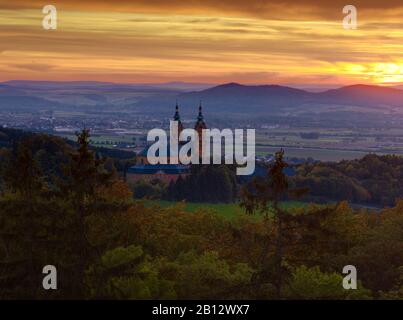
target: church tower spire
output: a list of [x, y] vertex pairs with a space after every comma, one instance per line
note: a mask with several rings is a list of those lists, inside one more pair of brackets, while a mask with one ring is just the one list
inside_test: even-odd
[[175, 113], [174, 116], [173, 120], [178, 122], [178, 134], [180, 134], [180, 133], [183, 129], [183, 125], [182, 125], [179, 112], [179, 108], [178, 101], [176, 101]]
[[207, 129], [207, 127], [204, 121], [204, 117], [202, 113], [202, 105], [201, 100], [199, 106], [199, 111], [196, 123], [194, 129], [197, 131], [199, 140], [199, 157], [202, 157], [203, 152], [202, 147], [202, 139], [203, 141], [202, 133], [203, 129]]
[[205, 130], [206, 126], [204, 121], [204, 117], [202, 113], [202, 105], [200, 100], [199, 108], [198, 109], [199, 111], [195, 127], [196, 131], [198, 129], [196, 128], [200, 126], [203, 127]]
[[176, 104], [174, 118], [175, 121], [180, 121], [179, 109], [178, 102], [176, 99]]

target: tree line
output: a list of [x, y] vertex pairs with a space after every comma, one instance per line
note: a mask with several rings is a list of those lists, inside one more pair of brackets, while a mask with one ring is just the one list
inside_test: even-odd
[[381, 206], [393, 206], [396, 202], [403, 194], [403, 157], [392, 155], [379, 156], [374, 154], [369, 154], [360, 159], [354, 160], [346, 160], [335, 163], [326, 163], [322, 162], [303, 164], [297, 167], [297, 175], [290, 180], [298, 187], [308, 187], [310, 191], [309, 195], [304, 199], [313, 201], [346, 200], [351, 202]]

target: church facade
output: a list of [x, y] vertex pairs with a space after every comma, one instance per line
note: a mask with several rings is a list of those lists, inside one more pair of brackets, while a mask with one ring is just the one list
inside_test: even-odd
[[[128, 182], [135, 182], [140, 180], [149, 181], [157, 179], [161, 180], [167, 183], [174, 182], [180, 177], [187, 177], [190, 173], [190, 165], [174, 164], [169, 164], [170, 154], [170, 148], [168, 144], [166, 164], [149, 164], [147, 157], [148, 150], [150, 146], [148, 146], [136, 155], [136, 164], [128, 169], [126, 178]], [[202, 111], [202, 107], [200, 102], [199, 110], [194, 129], [199, 133], [199, 154], [202, 154], [202, 145], [201, 141], [202, 137], [202, 130], [207, 128]], [[176, 104], [173, 120], [178, 122], [178, 136], [183, 129], [184, 129], [180, 117], [178, 104]]]

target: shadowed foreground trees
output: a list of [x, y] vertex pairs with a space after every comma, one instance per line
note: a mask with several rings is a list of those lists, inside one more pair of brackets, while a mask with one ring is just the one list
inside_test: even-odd
[[2, 293], [7, 297], [19, 296], [26, 297], [40, 296], [42, 291], [41, 287], [42, 269], [46, 264], [53, 264], [58, 268], [63, 285], [63, 297], [83, 298], [87, 296], [88, 290], [85, 286], [85, 271], [97, 257], [99, 245], [106, 246], [100, 239], [106, 240], [110, 231], [106, 226], [114, 224], [104, 223], [104, 230], [98, 236], [97, 243], [89, 239], [90, 234], [89, 225], [93, 227], [105, 220], [112, 220], [115, 212], [124, 208], [123, 201], [131, 198], [130, 196], [118, 201], [107, 201], [108, 193], [118, 186], [111, 175], [103, 169], [103, 160], [96, 159], [94, 153], [88, 149], [88, 131], [85, 130], [78, 135], [79, 150], [70, 154], [70, 161], [62, 167], [63, 175], [54, 179], [52, 185], [46, 183], [30, 150], [30, 140], [20, 144], [15, 153], [10, 155], [5, 171], [4, 180], [8, 191], [1, 197], [0, 233], [2, 241], [1, 254], [2, 275], [2, 280], [11, 291]]
[[[88, 132], [84, 131], [78, 137], [79, 149], [71, 149], [61, 158], [65, 159], [57, 170], [47, 173], [40, 166], [44, 150], [34, 150], [28, 140], [13, 151], [2, 153], [2, 180], [5, 184], [0, 199], [0, 297], [4, 299], [24, 298], [57, 299], [165, 299], [169, 298], [186, 299], [319, 299], [402, 298], [403, 234], [403, 205], [400, 201], [396, 207], [384, 210], [378, 215], [365, 211], [353, 211], [346, 203], [324, 206], [312, 205], [298, 209], [282, 210], [279, 201], [292, 191], [282, 173], [282, 154], [278, 155], [275, 165], [271, 167], [266, 178], [247, 190], [245, 204], [249, 210], [265, 213], [260, 219], [246, 215], [230, 221], [216, 214], [202, 210], [193, 213], [185, 212], [183, 203], [169, 208], [151, 207], [140, 201], [134, 201], [126, 184], [105, 168], [104, 161], [88, 149]], [[342, 267], [349, 263], [358, 267], [359, 290], [344, 290], [341, 285]], [[42, 267], [49, 264], [55, 265], [58, 271], [58, 291], [42, 289]]]
[[[286, 197], [303, 192], [303, 190], [290, 190], [287, 179], [283, 171], [288, 165], [283, 161], [284, 151], [282, 150], [275, 154], [275, 161], [268, 169], [267, 176], [260, 180], [255, 179], [250, 183], [244, 186], [241, 195], [241, 204], [245, 209], [247, 213], [252, 214], [257, 212], [263, 214], [266, 226], [266, 235], [263, 244], [263, 248], [259, 260], [259, 269], [255, 275], [254, 280], [259, 291], [261, 283], [271, 278], [271, 282], [275, 286], [277, 298], [281, 298], [282, 294], [283, 278], [286, 271], [283, 266], [285, 233], [288, 226], [285, 225], [286, 221], [290, 219], [286, 211], [279, 206], [279, 202]], [[273, 258], [269, 257], [269, 246], [275, 246]], [[276, 274], [275, 278], [271, 277], [272, 274]]]

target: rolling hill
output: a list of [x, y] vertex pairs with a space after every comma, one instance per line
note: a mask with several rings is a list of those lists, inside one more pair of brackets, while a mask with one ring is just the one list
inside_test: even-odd
[[[291, 112], [296, 109], [300, 110], [307, 106], [317, 106], [319, 111], [321, 106], [325, 105], [355, 106], [357, 107], [380, 108], [381, 112], [384, 107], [403, 108], [403, 90], [392, 88], [378, 86], [362, 85], [354, 85], [326, 91], [322, 92], [311, 92], [294, 88], [276, 85], [268, 85], [250, 86], [233, 83], [229, 83], [204, 90], [178, 94], [177, 98], [185, 113], [189, 109], [194, 110], [201, 100], [207, 112], [226, 112], [246, 114], [254, 113], [281, 112]], [[150, 105], [156, 108], [160, 108], [172, 105], [167, 96], [147, 98], [139, 101], [140, 106]]]
[[382, 108], [392, 108], [403, 109], [403, 91], [397, 88], [365, 85], [358, 85], [348, 86], [321, 92], [314, 92], [278, 85], [243, 85], [236, 83], [229, 83], [212, 87], [206, 84], [169, 83], [163, 84], [122, 84], [105, 82], [83, 81], [70, 82], [32, 81], [11, 81], [0, 84], [0, 109], [25, 109], [71, 107], [77, 108], [91, 106], [112, 110], [118, 106], [146, 113], [172, 113], [172, 107], [177, 99], [181, 107], [181, 112], [186, 115], [194, 114], [196, 108], [201, 100], [206, 111], [210, 113], [230, 113], [244, 115], [274, 113], [291, 113], [309, 108], [320, 111], [322, 106], [350, 106], [383, 110]]
[[377, 107], [386, 106], [403, 107], [403, 91], [395, 88], [366, 85], [351, 85], [353, 86], [348, 86], [337, 89], [327, 91], [322, 93], [318, 93], [314, 95], [314, 102], [316, 97], [316, 99], [324, 103], [330, 103], [344, 105], [344, 104], [360, 106], [366, 106]]

